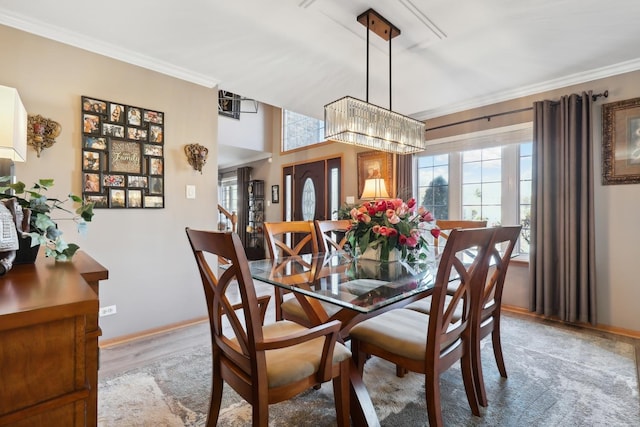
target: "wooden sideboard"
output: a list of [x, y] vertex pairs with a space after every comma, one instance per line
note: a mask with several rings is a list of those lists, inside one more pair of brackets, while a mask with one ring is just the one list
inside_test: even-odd
[[57, 263], [41, 253], [35, 264], [15, 266], [8, 274], [0, 278], [0, 426], [97, 426], [98, 338], [101, 334], [98, 324], [99, 298], [99, 281], [108, 279], [108, 271], [84, 252], [79, 252], [71, 263]]

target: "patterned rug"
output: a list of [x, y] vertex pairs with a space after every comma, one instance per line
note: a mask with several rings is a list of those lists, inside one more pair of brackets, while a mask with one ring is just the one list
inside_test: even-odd
[[[481, 418], [471, 414], [465, 395], [459, 368], [455, 366], [441, 376], [443, 418], [447, 426], [640, 426], [640, 409], [634, 345], [602, 337], [598, 334], [569, 327], [529, 320], [511, 315], [503, 315], [502, 329], [503, 347], [509, 379], [502, 379], [497, 371], [489, 338], [483, 342], [483, 362], [489, 406], [483, 409]], [[211, 384], [210, 347], [204, 345], [192, 351], [170, 357], [153, 364], [108, 378], [99, 378], [99, 425], [103, 427], [124, 426], [204, 426], [206, 419]], [[423, 376], [413, 373], [401, 378], [395, 377], [395, 366], [375, 357], [366, 363], [364, 378], [382, 426], [427, 426], [427, 420]], [[310, 390], [292, 400], [270, 406], [270, 426], [335, 426], [335, 417], [332, 387], [328, 382], [319, 390]], [[251, 407], [226, 385], [218, 426], [246, 426], [251, 424]]]

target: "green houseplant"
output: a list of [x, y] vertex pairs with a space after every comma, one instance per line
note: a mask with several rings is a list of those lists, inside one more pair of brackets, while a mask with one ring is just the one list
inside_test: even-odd
[[[81, 234], [86, 228], [86, 223], [92, 221], [94, 203], [86, 203], [78, 196], [69, 194], [67, 199], [50, 198], [45, 194], [54, 184], [54, 179], [41, 179], [28, 190], [24, 183], [19, 181], [14, 184], [10, 184], [10, 177], [0, 177], [0, 199], [16, 198], [21, 207], [30, 209], [31, 213], [29, 238], [31, 238], [31, 247], [41, 245], [45, 247], [45, 256], [53, 257], [58, 261], [69, 261], [80, 247], [76, 244], [66, 242], [62, 236], [62, 232], [58, 227], [56, 221], [63, 220], [72, 220], [77, 223], [78, 230]], [[64, 206], [69, 201], [78, 206], [75, 210], [70, 210]], [[57, 217], [56, 214], [66, 215], [69, 217]], [[8, 190], [12, 190], [13, 194], [8, 194]]]

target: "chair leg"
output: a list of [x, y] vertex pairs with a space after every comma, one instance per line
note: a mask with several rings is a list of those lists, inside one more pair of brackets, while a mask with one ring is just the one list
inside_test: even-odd
[[266, 394], [265, 396], [261, 396], [253, 402], [252, 407], [252, 427], [268, 427], [269, 416], [268, 401]]
[[500, 373], [503, 378], [507, 378], [507, 374], [505, 365], [503, 357], [500, 334], [500, 320], [499, 315], [493, 319], [494, 324], [492, 334], [492, 339], [494, 355], [498, 368]]
[[274, 295], [275, 317], [275, 321], [279, 321], [283, 320], [283, 314], [282, 310], [281, 305], [283, 301], [283, 293], [281, 289], [277, 287], [274, 287]]
[[360, 351], [359, 340], [351, 338], [351, 348], [352, 358], [356, 367], [361, 377], [363, 373], [365, 360], [367, 359], [368, 355]]
[[439, 377], [437, 373], [431, 372], [426, 374], [425, 379], [426, 402], [429, 424], [430, 427], [440, 427], [443, 425], [441, 405]]
[[[220, 411], [223, 391], [223, 380], [220, 371], [219, 364], [214, 361], [212, 379], [212, 386], [210, 402], [210, 407], [206, 425], [208, 427], [216, 426]], [[217, 357], [213, 356], [214, 360]]]
[[396, 376], [400, 378], [402, 378], [407, 374], [408, 370], [405, 368], [399, 365], [396, 365]]
[[[480, 416], [479, 401], [482, 405], [475, 381], [477, 378], [475, 370], [476, 369], [475, 360], [476, 359], [475, 354], [479, 355], [479, 341], [471, 344], [470, 348], [466, 349], [460, 361], [463, 380], [468, 401], [473, 415]], [[483, 393], [484, 391], [483, 383], [481, 384]], [[481, 374], [481, 366], [479, 366], [480, 372]], [[480, 375], [480, 381], [482, 381], [482, 377]]]
[[488, 405], [484, 383], [482, 366], [480, 340], [481, 341], [479, 334], [471, 338], [471, 343], [470, 345], [471, 349], [470, 353], [471, 363], [476, 400], [476, 404], [479, 403], [482, 407], [487, 407]]
[[333, 378], [333, 384], [337, 423], [338, 427], [350, 427], [350, 405], [349, 398], [350, 400], [349, 379], [350, 374], [349, 372], [350, 360], [348, 359], [340, 363], [340, 376]]

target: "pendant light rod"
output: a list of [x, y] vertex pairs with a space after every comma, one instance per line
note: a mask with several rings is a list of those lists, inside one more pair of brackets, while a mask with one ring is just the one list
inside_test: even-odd
[[369, 76], [370, 54], [370, 49], [369, 45], [370, 41], [369, 34], [372, 31], [384, 40], [389, 42], [389, 110], [392, 111], [392, 54], [391, 39], [401, 34], [400, 29], [395, 26], [373, 9], [370, 8], [357, 17], [357, 21], [367, 28], [366, 41], [366, 102], [369, 102]]

